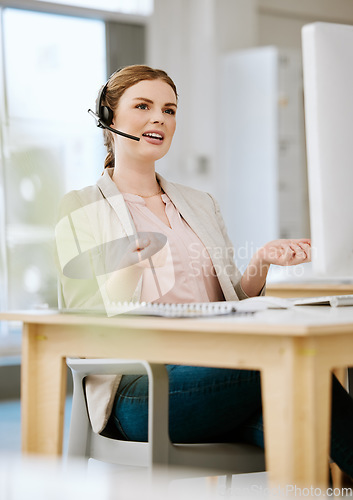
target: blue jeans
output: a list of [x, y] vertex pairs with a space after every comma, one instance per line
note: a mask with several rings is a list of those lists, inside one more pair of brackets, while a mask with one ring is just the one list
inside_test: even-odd
[[[260, 378], [259, 371], [238, 370], [172, 365], [167, 365], [169, 380], [169, 434], [172, 442], [182, 443], [223, 442], [245, 442], [264, 447]], [[111, 421], [117, 430], [117, 435], [127, 440], [148, 441], [148, 376], [137, 376], [129, 375], [122, 377], [115, 400]], [[353, 400], [333, 375], [332, 380], [332, 418], [331, 441], [331, 457], [347, 474], [353, 477]]]

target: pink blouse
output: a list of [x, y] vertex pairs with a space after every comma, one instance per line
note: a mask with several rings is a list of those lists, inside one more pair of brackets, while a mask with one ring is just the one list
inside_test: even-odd
[[127, 193], [123, 193], [124, 199], [129, 209], [136, 228], [137, 232], [156, 232], [164, 234], [167, 238], [170, 249], [170, 258], [167, 258], [162, 267], [158, 269], [158, 280], [164, 279], [168, 284], [160, 283], [160, 289], [166, 292], [156, 300], [156, 273], [152, 272], [150, 268], [146, 268], [143, 274], [142, 284], [141, 301], [151, 302], [178, 303], [220, 301], [224, 300], [224, 296], [210, 258], [206, 248], [194, 232], [182, 217], [166, 194], [162, 194], [161, 197], [165, 205], [165, 211], [171, 227], [169, 227], [163, 222], [147, 207], [144, 199], [140, 196]]

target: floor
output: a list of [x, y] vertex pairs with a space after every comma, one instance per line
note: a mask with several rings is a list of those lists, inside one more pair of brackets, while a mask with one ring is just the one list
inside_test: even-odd
[[[0, 454], [4, 454], [6, 452], [10, 452], [14, 454], [21, 452], [21, 413], [20, 400], [16, 399], [10, 399], [8, 400], [0, 400]], [[64, 430], [64, 441], [63, 445], [65, 451], [67, 448], [69, 424], [72, 397], [67, 397], [66, 402]]]
[[17, 400], [0, 401], [0, 452], [3, 453], [7, 451], [15, 453], [20, 451], [20, 444], [21, 440], [20, 429], [20, 420], [21, 416], [20, 411], [20, 402]]

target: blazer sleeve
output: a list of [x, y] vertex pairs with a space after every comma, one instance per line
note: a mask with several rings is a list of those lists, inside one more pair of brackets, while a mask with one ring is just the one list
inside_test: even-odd
[[69, 308], [97, 311], [104, 311], [104, 306], [96, 277], [93, 268], [83, 260], [81, 265], [79, 259], [76, 267], [77, 276], [70, 276], [70, 272], [65, 272], [66, 266], [71, 262], [83, 255], [86, 250], [95, 247], [97, 243], [92, 232], [88, 218], [77, 192], [73, 191], [64, 196], [60, 206], [58, 221], [55, 230], [56, 252], [57, 262], [63, 302], [64, 307]]

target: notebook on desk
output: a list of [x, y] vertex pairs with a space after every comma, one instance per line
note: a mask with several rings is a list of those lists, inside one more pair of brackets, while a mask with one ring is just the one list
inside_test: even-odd
[[[240, 302], [236, 301], [221, 301], [217, 302], [191, 303], [159, 303], [137, 302], [120, 302], [113, 305], [110, 316], [115, 316], [121, 314], [139, 316], [157, 316], [175, 318], [197, 318], [217, 316], [233, 314], [251, 314], [256, 312], [257, 308], [243, 308], [239, 307]], [[105, 311], [100, 311], [71, 308], [61, 308], [60, 312], [64, 313], [77, 314], [106, 315]]]

